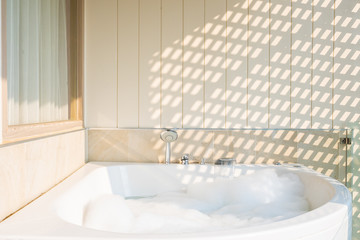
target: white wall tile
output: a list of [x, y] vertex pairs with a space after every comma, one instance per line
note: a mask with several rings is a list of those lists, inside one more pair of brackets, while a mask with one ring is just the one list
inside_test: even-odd
[[85, 105], [86, 127], [117, 127], [117, 0], [100, 1], [96, 0], [87, 0], [85, 3], [85, 77]]
[[228, 0], [227, 5], [227, 59], [226, 57], [227, 67], [226, 71], [227, 75], [226, 98], [226, 128], [242, 128], [246, 127], [247, 111], [247, 55], [248, 17], [248, 1], [238, 0]]
[[160, 75], [161, 67], [161, 0], [140, 0], [140, 42], [139, 77], [140, 75], [139, 84], [139, 127], [160, 127], [161, 109], [161, 73]]
[[311, 0], [292, 0], [292, 32], [291, 55], [291, 128], [311, 128], [311, 65], [312, 57], [311, 53], [312, 45], [311, 37], [312, 29], [312, 9]]
[[312, 105], [312, 128], [316, 128], [327, 129], [332, 128], [332, 93], [333, 75], [332, 71], [333, 63], [333, 25], [332, 25], [334, 17], [333, 1], [323, 1], [313, 0], [313, 23], [312, 50], [313, 54], [312, 67], [312, 99], [311, 97]]
[[357, 1], [336, 1], [336, 10], [332, 9], [333, 1], [305, 0], [246, 0], [136, 0], [110, 0], [105, 2], [98, 0], [88, 0], [86, 4], [86, 122], [87, 127], [125, 127], [244, 128], [248, 127], [263, 128], [337, 128], [350, 127], [360, 120], [359, 77], [359, 40], [357, 16], [359, 9]]
[[360, 118], [360, 63], [360, 26], [359, 22], [360, 4], [358, 0], [350, 0], [344, 1], [336, 0], [335, 19], [335, 44], [334, 53], [335, 57], [334, 62], [334, 107], [333, 114], [334, 128], [341, 128], [354, 125], [359, 124]]
[[225, 128], [225, 105], [226, 69], [225, 53], [226, 49], [226, 1], [210, 0], [205, 0], [205, 80], [204, 99], [205, 113], [204, 126], [207, 128]]
[[162, 47], [162, 55], [161, 62], [162, 66], [161, 71], [162, 84], [161, 93], [162, 112], [161, 117], [161, 127], [178, 128], [182, 127], [182, 53], [182, 43], [183, 25], [182, 27], [183, 13], [182, 0], [168, 0], [166, 1], [162, 1], [162, 37], [161, 41]]
[[199, 128], [203, 127], [204, 99], [204, 36], [204, 0], [184, 0], [184, 32], [183, 47], [184, 51], [183, 66], [183, 128], [189, 128], [194, 127]]
[[291, 41], [291, 0], [271, 0], [270, 31], [270, 71], [269, 75], [270, 79], [269, 120], [269, 128], [290, 128], [290, 75], [291, 77], [290, 69], [291, 49], [290, 51]]
[[248, 54], [248, 126], [258, 128], [268, 128], [268, 113], [269, 91], [269, 12], [269, 0], [249, 0], [249, 34], [248, 47], [249, 45]]
[[139, 68], [138, 70], [139, 62], [139, 16], [139, 0], [119, 0], [118, 3], [118, 74], [117, 78], [118, 82], [118, 107], [117, 111], [118, 119], [118, 127], [138, 127], [138, 121], [139, 115], [138, 111], [139, 101]]

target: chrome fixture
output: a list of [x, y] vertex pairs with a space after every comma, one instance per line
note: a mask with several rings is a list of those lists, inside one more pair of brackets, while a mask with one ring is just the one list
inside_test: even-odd
[[171, 154], [171, 147], [170, 143], [175, 141], [176, 139], [177, 141], [178, 136], [177, 132], [173, 130], [167, 129], [167, 130], [161, 133], [160, 136], [161, 140], [162, 140], [166, 143], [165, 158], [165, 162], [166, 164], [170, 164]]
[[181, 158], [181, 164], [186, 165], [190, 164], [189, 163], [190, 158], [190, 154], [184, 154]]
[[235, 159], [231, 158], [219, 158], [219, 159], [215, 161], [215, 165], [233, 165], [235, 163]]
[[340, 144], [349, 145], [351, 145], [351, 138], [346, 138], [348, 137], [344, 138], [340, 138]]
[[187, 153], [183, 154], [180, 160], [180, 163], [184, 165], [195, 164], [205, 165], [206, 164], [206, 160], [207, 159], [203, 158], [202, 159], [200, 162], [195, 160], [193, 156], [190, 154]]

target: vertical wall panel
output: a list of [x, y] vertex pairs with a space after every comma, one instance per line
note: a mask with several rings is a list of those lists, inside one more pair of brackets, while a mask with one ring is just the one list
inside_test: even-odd
[[268, 0], [249, 0], [249, 20], [248, 65], [248, 127], [264, 128], [268, 127], [268, 114], [269, 80], [269, 4]]
[[179, 128], [182, 127], [182, 28], [182, 0], [162, 0], [162, 68], [162, 75], [162, 118], [161, 123], [162, 127], [175, 127]]
[[247, 109], [247, 81], [246, 77], [247, 67], [247, 42], [248, 8], [248, 1], [238, 0], [227, 0], [227, 64], [226, 109], [226, 128], [242, 128], [246, 127]]
[[161, 6], [161, 0], [140, 0], [140, 47], [139, 77], [140, 75], [139, 84], [139, 127], [160, 127], [161, 95], [161, 80], [160, 76], [161, 64]]
[[204, 81], [204, 0], [184, 0], [184, 27], [183, 50], [184, 50], [183, 57], [183, 128], [189, 128], [194, 127], [199, 128], [203, 127], [203, 99], [204, 89], [203, 85]]
[[334, 62], [334, 110], [333, 114], [334, 128], [352, 127], [356, 124], [358, 126], [360, 119], [360, 56], [360, 24], [359, 20], [360, 10], [360, 3], [356, 0], [348, 0], [344, 1], [336, 0], [335, 19], [335, 44], [334, 53], [335, 57]]
[[225, 128], [225, 92], [226, 80], [225, 67], [226, 33], [226, 1], [210, 0], [205, 0], [205, 120], [205, 128]]
[[332, 90], [333, 76], [332, 72], [333, 58], [333, 26], [332, 24], [334, 17], [333, 1], [327, 1], [313, 0], [313, 44], [312, 85], [312, 128], [318, 128], [327, 129], [332, 128]]
[[351, 127], [360, 120], [359, 43], [359, 3], [355, 0], [344, 1], [336, 0], [336, 9], [332, 6], [335, 1], [304, 0], [117, 0], [87, 0], [85, 6], [85, 52], [86, 96], [85, 101], [86, 127], [180, 127], [241, 128], [245, 127], [274, 128], [336, 128]]
[[292, 0], [292, 48], [291, 55], [292, 53], [291, 62], [291, 128], [311, 128], [311, 65], [312, 57], [311, 53], [312, 43], [311, 38], [312, 28], [312, 24], [311, 20], [312, 16], [312, 7], [311, 0]]
[[117, 103], [117, 0], [102, 1], [92, 0], [85, 1], [85, 76], [86, 80], [85, 95], [86, 127], [117, 127], [117, 111], [116, 107]]
[[270, 17], [271, 21], [270, 36], [270, 83], [269, 122], [269, 128], [290, 128], [290, 56], [291, 34], [291, 0], [271, 0], [271, 13]]
[[139, 8], [139, 0], [118, 0], [118, 127], [138, 127], [138, 72], [139, 72], [138, 65], [138, 46], [139, 14], [138, 16]]

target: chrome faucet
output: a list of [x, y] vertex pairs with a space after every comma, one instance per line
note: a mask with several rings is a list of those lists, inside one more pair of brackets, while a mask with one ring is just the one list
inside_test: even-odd
[[165, 158], [165, 162], [166, 164], [170, 164], [171, 156], [171, 147], [170, 143], [175, 141], [176, 139], [177, 141], [178, 136], [177, 132], [173, 130], [167, 129], [167, 130], [161, 133], [160, 136], [161, 140], [162, 140], [166, 143]]
[[183, 154], [183, 156], [181, 158], [180, 163], [184, 165], [188, 165], [189, 163], [190, 158], [190, 154]]
[[204, 156], [200, 162], [196, 161], [194, 161], [194, 157], [190, 154], [186, 153], [184, 154], [183, 154], [180, 160], [180, 164], [185, 165], [189, 165], [191, 160], [192, 165], [193, 164], [197, 164], [204, 165], [206, 164], [206, 158], [205, 160]]

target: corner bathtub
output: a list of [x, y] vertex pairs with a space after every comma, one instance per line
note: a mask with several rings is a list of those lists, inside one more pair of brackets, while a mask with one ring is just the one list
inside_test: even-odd
[[220, 165], [176, 165], [112, 163], [101, 163], [93, 162], [87, 164], [64, 181], [36, 200], [0, 224], [0, 239], [112, 239], [213, 239], [262, 240], [266, 239], [287, 240], [299, 239], [304, 240], [351, 240], [351, 195], [345, 186], [338, 182], [299, 165], [268, 166], [264, 165], [235, 165], [234, 176], [249, 174], [264, 168], [274, 168], [278, 171], [291, 171], [299, 176], [305, 187], [305, 195], [311, 207], [311, 211], [292, 218], [267, 224], [222, 231], [167, 234], [136, 234], [101, 231], [82, 227], [83, 211], [86, 204], [91, 200], [102, 194], [119, 194], [125, 197], [138, 196], [150, 196], [162, 192], [179, 190], [188, 184], [203, 181], [210, 181], [222, 170]]

